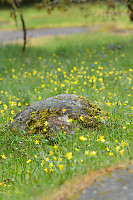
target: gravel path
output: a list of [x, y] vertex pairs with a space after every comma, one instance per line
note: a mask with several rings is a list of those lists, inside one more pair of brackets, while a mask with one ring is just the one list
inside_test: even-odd
[[[51, 28], [39, 29], [31, 30], [27, 30], [27, 37], [30, 38], [40, 37], [45, 36], [49, 36], [64, 35], [80, 33], [89, 33], [93, 31], [97, 31], [99, 29], [100, 25], [95, 25], [97, 26], [85, 27], [65, 27]], [[23, 39], [23, 32], [21, 30], [17, 30], [15, 31], [0, 31], [0, 42], [15, 40]]]
[[[86, 27], [80, 26], [82, 27], [65, 27], [49, 28], [39, 29], [31, 30], [27, 30], [27, 38], [34, 38], [46, 36], [50, 36], [65, 35], [80, 33], [90, 33], [96, 31], [100, 31], [100, 28], [103, 26], [99, 24], [99, 25], [92, 26]], [[6, 31], [0, 30], [0, 43], [16, 40], [23, 39], [23, 34], [22, 30], [16, 30]], [[118, 30], [113, 33], [119, 34], [123, 34], [127, 33], [129, 34], [133, 34], [133, 30], [129, 30], [123, 29], [122, 30]]]
[[132, 165], [127, 168], [123, 170], [117, 170], [111, 173], [109, 173], [105, 176], [101, 178], [102, 179], [98, 181], [98, 179], [94, 184], [82, 191], [82, 193], [79, 199], [77, 200], [132, 200], [133, 198], [133, 165]]

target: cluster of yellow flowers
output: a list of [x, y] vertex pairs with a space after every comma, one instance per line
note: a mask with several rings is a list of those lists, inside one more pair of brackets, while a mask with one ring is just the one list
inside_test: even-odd
[[[103, 66], [102, 67], [98, 61], [93, 62], [92, 67], [86, 62], [84, 61], [81, 62], [81, 67], [73, 66], [69, 74], [65, 66], [63, 66], [61, 62], [57, 60], [57, 56], [55, 53], [53, 61], [58, 66], [56, 70], [54, 68], [50, 70], [48, 64], [45, 64], [44, 67], [47, 71], [38, 71], [35, 69], [29, 71], [25, 71], [26, 67], [23, 63], [18, 73], [13, 67], [11, 70], [12, 79], [15, 79], [15, 83], [17, 86], [20, 79], [22, 84], [31, 85], [32, 82], [32, 87], [29, 87], [27, 92], [30, 96], [31, 102], [34, 102], [38, 99], [46, 98], [48, 96], [43, 96], [44, 92], [49, 96], [53, 94], [66, 93], [80, 94], [82, 93], [87, 94], [89, 90], [95, 92], [98, 99], [96, 103], [102, 104], [103, 100], [105, 104], [110, 107], [119, 104], [119, 106], [124, 105], [129, 107], [128, 103], [132, 97], [131, 92], [127, 94], [127, 99], [124, 103], [116, 101], [119, 97], [119, 94], [110, 90], [109, 84], [113, 83], [116, 81], [120, 83], [126, 83], [123, 85], [130, 85], [127, 87], [133, 90], [133, 87], [131, 87], [132, 75], [133, 70], [130, 68], [124, 71], [120, 70], [119, 71], [115, 68], [108, 69]], [[3, 117], [8, 112], [10, 115], [11, 122], [14, 114], [30, 103], [30, 102], [23, 102], [22, 95], [20, 91], [15, 95], [10, 91], [6, 91], [2, 90], [0, 91], [2, 98], [0, 102], [0, 113]], [[39, 57], [40, 62], [44, 62], [47, 60]], [[0, 82], [4, 81], [4, 78], [0, 76]], [[83, 121], [83, 115], [79, 119]], [[13, 84], [10, 80], [9, 85]], [[4, 72], [7, 74], [10, 72], [6, 71]], [[65, 113], [65, 108], [62, 112]], [[133, 107], [130, 108], [133, 110]], [[102, 96], [102, 98], [98, 98]]]

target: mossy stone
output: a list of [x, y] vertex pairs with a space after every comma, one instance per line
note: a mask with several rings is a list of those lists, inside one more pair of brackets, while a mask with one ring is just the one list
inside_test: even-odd
[[37, 134], [39, 132], [45, 134], [48, 132], [53, 132], [57, 130], [58, 129], [62, 129], [62, 126], [65, 131], [69, 131], [73, 128], [74, 124], [70, 119], [76, 120], [77, 124], [82, 127], [93, 128], [99, 126], [102, 122], [99, 120], [102, 112], [101, 111], [97, 106], [84, 97], [71, 94], [61, 94], [56, 96], [45, 99], [29, 106], [23, 110], [14, 117], [14, 121], [11, 125], [13, 128], [18, 129], [24, 130], [26, 132], [32, 131], [32, 132]]

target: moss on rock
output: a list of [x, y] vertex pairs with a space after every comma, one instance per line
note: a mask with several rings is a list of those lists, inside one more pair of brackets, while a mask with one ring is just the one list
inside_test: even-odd
[[62, 130], [62, 126], [64, 131], [71, 131], [74, 127], [74, 122], [70, 122], [71, 120], [69, 119], [76, 120], [77, 122], [77, 126], [81, 127], [82, 128], [86, 127], [89, 128], [95, 128], [99, 126], [102, 122], [101, 123], [100, 117], [102, 113], [100, 109], [94, 104], [84, 97], [70, 94], [61, 94], [56, 96], [45, 99], [30, 106], [29, 106], [15, 116], [14, 121], [11, 125], [15, 128], [19, 128], [24, 130], [27, 132], [32, 131], [32, 133], [37, 134], [39, 131], [43, 134], [52, 133], [50, 132], [55, 132], [57, 129]]

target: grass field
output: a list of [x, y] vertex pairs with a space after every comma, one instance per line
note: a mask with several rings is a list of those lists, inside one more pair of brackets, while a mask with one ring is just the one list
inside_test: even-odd
[[[41, 196], [45, 200], [49, 198], [49, 194], [58, 189], [64, 182], [87, 172], [96, 170], [132, 160], [133, 150], [132, 139], [133, 141], [133, 104], [132, 100], [133, 90], [132, 80], [133, 76], [133, 67], [132, 54], [133, 44], [130, 37], [101, 34], [82, 34], [70, 36], [52, 38], [48, 40], [42, 38], [37, 40], [38, 46], [29, 46], [24, 54], [21, 51], [21, 46], [15, 45], [0, 46], [0, 55], [1, 59], [0, 72], [0, 125], [1, 129], [0, 138], [0, 195], [2, 200], [17, 199], [36, 199]], [[50, 145], [43, 135], [40, 134], [25, 136], [22, 131], [14, 132], [8, 131], [3, 127], [9, 120], [12, 120], [15, 115], [28, 105], [45, 98], [62, 93], [67, 93], [80, 95], [86, 97], [101, 108], [103, 112], [109, 114], [108, 126], [104, 125], [100, 130], [90, 130], [86, 129], [82, 130], [75, 128], [74, 132], [74, 136], [68, 135], [62, 130], [59, 135], [57, 144]]]
[[[22, 8], [23, 13], [27, 29], [43, 28], [48, 27], [59, 27], [78, 26], [87, 26], [99, 24], [103, 25], [108, 28], [115, 29], [133, 28], [133, 24], [131, 22], [130, 24], [129, 16], [128, 16], [126, 8], [122, 5], [116, 3], [116, 8], [115, 12], [111, 10], [110, 9], [107, 15], [107, 6], [102, 3], [97, 3], [99, 4], [88, 4], [77, 6], [75, 5], [70, 7], [64, 12], [56, 9], [50, 14], [48, 14], [46, 10], [42, 9], [43, 10], [38, 10], [34, 7], [26, 7]], [[10, 14], [12, 11], [11, 9], [7, 9], [1, 8], [0, 11], [1, 14], [0, 19], [0, 29], [3, 30], [17, 29], [21, 29], [21, 23], [18, 14], [17, 21], [17, 27], [14, 20], [11, 16]]]

